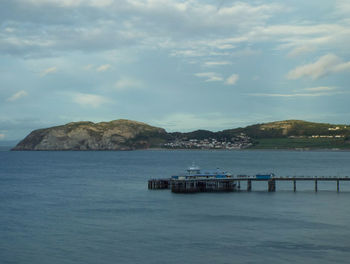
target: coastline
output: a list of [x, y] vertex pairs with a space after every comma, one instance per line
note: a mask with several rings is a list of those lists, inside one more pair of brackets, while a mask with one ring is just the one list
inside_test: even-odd
[[47, 151], [52, 152], [50, 151], [57, 152], [80, 152], [78, 151], [84, 152], [88, 151], [99, 152], [112, 152], [114, 151], [119, 152], [142, 151], [175, 151], [173, 152], [180, 151], [201, 151], [224, 152], [238, 152], [243, 151], [241, 152], [258, 151], [282, 151], [305, 152], [350, 152], [350, 148], [339, 149], [335, 148], [255, 148], [233, 149], [199, 149], [179, 148], [175, 149], [163, 148], [152, 148], [124, 150], [111, 150], [99, 149], [91, 150], [93, 149], [87, 150], [30, 150], [12, 150], [13, 146], [0, 146], [0, 151], [7, 152], [5, 151], [14, 152], [43, 152]]
[[319, 148], [313, 148], [297, 149], [289, 148], [291, 149], [285, 148], [271, 148], [267, 149], [261, 148], [256, 148], [236, 149], [175, 149], [155, 148], [150, 148], [146, 149], [140, 149], [135, 151], [143, 150], [152, 151], [152, 150], [159, 151], [167, 150], [172, 151], [224, 151], [252, 151], [287, 151], [304, 152], [308, 152], [308, 151], [312, 152], [316, 152], [320, 151], [325, 152], [350, 152], [350, 148], [348, 149], [331, 149], [323, 148], [325, 149]]

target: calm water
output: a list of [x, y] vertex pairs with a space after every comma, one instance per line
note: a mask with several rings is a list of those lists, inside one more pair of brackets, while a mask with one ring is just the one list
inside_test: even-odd
[[329, 176], [350, 176], [350, 152], [233, 151], [145, 151], [123, 152], [16, 152], [0, 151], [0, 263], [48, 263], [52, 264], [77, 263], [270, 263], [350, 263], [350, 183], [341, 183], [341, 192], [337, 194], [335, 183], [319, 183], [319, 193], [313, 193], [313, 183], [297, 183], [297, 193], [292, 192], [292, 183], [277, 183], [277, 193], [266, 193], [266, 183], [253, 183], [253, 192], [228, 193], [172, 194], [169, 190], [147, 191], [147, 180], [151, 177], [167, 177], [174, 173], [180, 172], [194, 161], [203, 168], [222, 168], [237, 174], [254, 174], [264, 172], [273, 172], [278, 175]]

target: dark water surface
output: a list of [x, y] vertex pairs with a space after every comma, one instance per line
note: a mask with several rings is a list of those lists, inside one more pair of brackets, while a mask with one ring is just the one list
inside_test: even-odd
[[276, 175], [291, 176], [350, 176], [350, 152], [241, 151], [145, 151], [123, 152], [18, 152], [0, 151], [0, 263], [46, 263], [50, 264], [83, 263], [350, 263], [350, 183], [341, 183], [341, 192], [337, 194], [335, 183], [319, 183], [319, 193], [313, 192], [313, 183], [297, 183], [297, 193], [292, 192], [292, 183], [277, 183], [277, 193], [268, 193], [266, 183], [253, 183], [253, 192], [187, 194], [172, 194], [169, 190], [147, 191], [147, 180], [151, 177], [167, 177], [184, 169], [194, 161], [203, 168], [222, 168], [237, 174], [253, 174], [273, 171]]

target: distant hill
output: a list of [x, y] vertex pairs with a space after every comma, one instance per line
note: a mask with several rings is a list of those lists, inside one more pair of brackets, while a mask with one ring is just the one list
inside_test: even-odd
[[168, 140], [168, 135], [164, 129], [148, 125], [144, 123], [122, 119], [109, 122], [94, 123], [92, 122], [75, 122], [60, 126], [36, 130], [32, 132], [16, 146], [13, 150], [130, 150], [157, 147]]
[[221, 132], [224, 134], [229, 134], [244, 133], [251, 137], [256, 139], [263, 138], [282, 138], [294, 136], [306, 136], [321, 135], [325, 136], [340, 135], [350, 135], [350, 126], [346, 125], [338, 125], [323, 123], [317, 123], [298, 120], [286, 120], [284, 121], [279, 121], [267, 123], [251, 125], [244, 128], [240, 128], [225, 130]]
[[298, 120], [287, 120], [283, 121], [280, 121], [253, 125], [242, 128], [221, 131], [221, 133], [227, 135], [233, 135], [239, 133], [244, 133], [254, 140], [253, 148], [270, 149], [350, 149], [350, 126], [346, 125], [339, 125], [324, 123], [317, 123]]
[[32, 132], [16, 146], [13, 150], [129, 150], [155, 148], [163, 147], [165, 143], [177, 141], [195, 139], [199, 140], [212, 139], [224, 142], [231, 141], [237, 142], [244, 138], [240, 135], [245, 135], [244, 140], [251, 140], [253, 148], [274, 149], [317, 148], [324, 149], [336, 148], [343, 149], [350, 149], [350, 127], [346, 125], [338, 125], [322, 123], [318, 123], [296, 120], [289, 120], [258, 124], [253, 125], [242, 128], [229, 129], [217, 132], [205, 130], [198, 130], [186, 133], [177, 132], [173, 133], [168, 133], [162, 128], [151, 126], [147, 124], [135, 121], [122, 119], [113, 121], [97, 123], [89, 122], [75, 122], [60, 126], [36, 130]]

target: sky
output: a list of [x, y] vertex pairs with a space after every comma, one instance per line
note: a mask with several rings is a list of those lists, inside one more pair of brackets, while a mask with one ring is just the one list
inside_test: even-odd
[[81, 120], [97, 122], [121, 119], [131, 119], [162, 127], [169, 131], [191, 131], [197, 129], [207, 129], [215, 131], [271, 121], [294, 119], [342, 124], [350, 124], [350, 0], [290, 0], [286, 1], [258, 0], [235, 1], [231, 0], [15, 0], [0, 0], [0, 140], [15, 140], [23, 138], [32, 130]]

